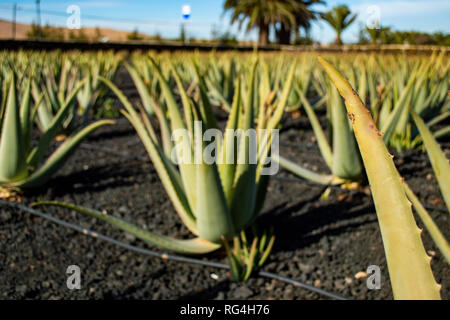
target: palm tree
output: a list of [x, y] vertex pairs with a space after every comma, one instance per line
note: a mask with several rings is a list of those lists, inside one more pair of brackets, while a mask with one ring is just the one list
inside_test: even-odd
[[335, 44], [342, 45], [341, 34], [348, 26], [354, 22], [357, 16], [356, 14], [352, 14], [348, 6], [344, 5], [338, 5], [331, 10], [321, 15], [322, 19], [329, 23], [331, 27], [335, 30], [337, 36], [336, 37]]
[[225, 11], [232, 10], [231, 23], [239, 22], [239, 29], [246, 22], [246, 32], [258, 27], [259, 33], [258, 41], [259, 45], [267, 45], [269, 42], [269, 30], [270, 26], [274, 27], [278, 23], [290, 26], [292, 29], [296, 24], [296, 20], [294, 12], [296, 7], [296, 1], [292, 0], [226, 0], [224, 6]]
[[368, 33], [372, 44], [376, 44], [380, 42], [382, 43], [386, 43], [387, 41], [387, 37], [390, 31], [390, 28], [388, 27], [372, 28], [368, 28], [366, 27], [365, 31]]
[[292, 32], [292, 29], [294, 32], [294, 39], [297, 39], [299, 36], [299, 29], [303, 28], [306, 32], [310, 30], [311, 26], [311, 21], [317, 19], [319, 13], [308, 8], [314, 4], [324, 4], [324, 1], [320, 0], [296, 0], [295, 3], [294, 13], [295, 17], [295, 24], [294, 28], [290, 28], [290, 26], [282, 23], [281, 22], [279, 30], [277, 30], [277, 37], [280, 44], [289, 44]]

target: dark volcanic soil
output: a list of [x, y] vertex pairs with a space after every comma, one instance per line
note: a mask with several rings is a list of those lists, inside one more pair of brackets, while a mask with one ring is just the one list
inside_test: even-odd
[[[225, 270], [167, 261], [135, 253], [67, 229], [46, 220], [0, 205], [0, 299], [85, 299], [89, 298], [136, 299], [317, 299], [324, 298], [304, 289], [273, 280], [256, 277], [243, 284], [234, 283], [228, 280]], [[276, 235], [275, 248], [263, 269], [305, 282], [352, 299], [391, 299], [392, 295], [380, 233], [371, 197], [363, 193], [333, 189], [327, 201], [319, 199], [325, 188], [306, 183], [281, 170], [271, 181], [265, 205], [258, 223], [261, 228], [274, 226]], [[97, 148], [109, 148], [131, 156], [126, 158], [99, 150], [79, 148], [65, 166], [45, 187], [25, 195], [23, 203], [27, 205], [37, 200], [57, 200], [102, 210], [162, 234], [179, 237], [188, 237], [189, 233], [179, 220], [150, 162], [131, 158], [147, 157], [145, 151], [133, 129], [125, 120], [119, 120], [117, 125], [101, 129], [84, 142]], [[314, 170], [324, 171], [325, 167], [306, 117], [286, 120], [281, 136], [281, 154]], [[426, 155], [417, 151], [411, 151], [395, 157], [400, 172], [427, 205], [445, 207]], [[42, 210], [54, 216], [138, 246], [147, 247], [145, 243], [94, 219], [59, 208], [46, 208]], [[450, 278], [449, 267], [425, 230], [423, 234], [424, 245], [432, 258], [432, 268], [437, 281], [442, 284], [442, 297], [448, 300], [450, 296]], [[369, 265], [379, 265], [382, 273], [381, 290], [367, 290], [366, 279], [356, 279], [355, 274], [366, 270]], [[81, 268], [82, 286], [81, 290], [68, 290], [66, 286], [66, 270], [69, 265], [77, 265]], [[447, 212], [431, 210], [431, 214], [446, 237], [450, 240], [450, 220]], [[227, 262], [222, 252], [218, 252], [204, 257], [210, 260]], [[448, 141], [442, 144], [447, 150], [450, 146]]]

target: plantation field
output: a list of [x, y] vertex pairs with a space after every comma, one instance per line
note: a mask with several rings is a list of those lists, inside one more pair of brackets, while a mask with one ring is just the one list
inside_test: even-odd
[[[429, 274], [441, 285], [440, 298], [450, 299], [449, 247], [446, 239], [450, 239], [448, 160], [450, 141], [449, 58], [437, 52], [431, 56], [343, 54], [322, 55], [345, 76], [368, 109], [358, 109], [343, 85], [324, 63], [325, 69], [317, 62], [317, 54], [235, 53], [146, 53], [13, 52], [0, 52], [1, 80], [0, 137], [0, 293], [2, 299], [84, 299], [88, 298], [141, 299], [319, 299], [328, 298], [310, 290], [258, 275], [258, 269], [276, 274], [352, 299], [436, 298], [436, 291]], [[274, 144], [271, 151], [258, 149], [259, 154], [281, 165], [275, 175], [261, 175], [262, 159], [251, 165], [243, 147], [252, 142], [243, 138], [241, 146], [231, 150], [226, 132], [215, 153], [218, 159], [235, 149], [234, 161], [242, 155], [247, 163], [190, 164], [169, 162], [175, 142], [169, 138], [178, 127], [193, 133], [196, 119], [207, 129], [269, 129], [279, 132], [279, 158]], [[35, 210], [138, 247], [229, 264], [232, 271], [167, 260], [136, 253], [40, 218], [13, 206], [17, 202], [29, 208], [41, 201]], [[82, 270], [82, 289], [66, 289], [66, 267], [75, 264]], [[381, 267], [381, 289], [369, 290], [364, 273], [370, 264]], [[98, 210], [84, 214], [67, 208], [67, 204]], [[427, 210], [421, 211], [420, 204], [402, 185], [401, 176]], [[399, 209], [409, 198], [415, 210]], [[383, 176], [385, 167], [398, 169], [389, 176]], [[431, 264], [423, 263], [425, 255], [431, 256]], [[396, 267], [405, 271], [403, 276], [395, 273]], [[415, 223], [424, 231], [419, 235]]]

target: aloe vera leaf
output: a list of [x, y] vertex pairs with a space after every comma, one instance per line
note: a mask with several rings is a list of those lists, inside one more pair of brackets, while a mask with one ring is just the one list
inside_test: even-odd
[[199, 128], [199, 126], [195, 126], [194, 131], [195, 133], [194, 150], [200, 154], [200, 158], [197, 164], [196, 171], [196, 182], [197, 202], [196, 215], [198, 232], [200, 237], [209, 241], [217, 243], [221, 241], [222, 236], [228, 239], [234, 235], [235, 230], [229, 208], [225, 196], [216, 163], [207, 164], [203, 158], [204, 142], [202, 141], [203, 131], [204, 128]]
[[324, 132], [321, 127], [320, 123], [312, 107], [309, 102], [301, 91], [299, 91], [300, 98], [303, 106], [307, 114], [308, 118], [310, 122], [317, 140], [320, 152], [330, 170], [332, 169], [332, 160], [333, 156], [330, 145], [327, 140]]
[[141, 77], [137, 71], [136, 68], [131, 65], [127, 63], [124, 64], [130, 75], [134, 83], [142, 101], [144, 107], [146, 111], [150, 116], [154, 113], [153, 106], [149, 92], [146, 85]]
[[304, 168], [298, 165], [293, 162], [288, 160], [281, 156], [273, 154], [271, 159], [278, 162], [282, 167], [298, 176], [303, 178], [309, 181], [324, 185], [337, 185], [341, 184], [345, 182], [345, 180], [335, 176], [327, 174], [320, 174]]
[[90, 73], [88, 73], [87, 77], [88, 79], [85, 84], [83, 88], [78, 92], [77, 97], [78, 102], [80, 106], [80, 109], [79, 114], [85, 114], [90, 110], [93, 93], [92, 84], [92, 77]]
[[1, 88], [2, 91], [1, 92], [0, 111], [0, 132], [2, 131], [4, 115], [5, 113], [6, 105], [8, 94], [8, 84], [6, 80], [3, 80]]
[[168, 64], [170, 65], [173, 76], [176, 82], [177, 86], [182, 102], [184, 115], [186, 123], [187, 128], [192, 138], [194, 133], [193, 130], [194, 114], [192, 104], [191, 106], [191, 101], [184, 87], [179, 74], [175, 67], [173, 65], [169, 59]]
[[[182, 118], [174, 97], [170, 88], [160, 69], [156, 64], [154, 60], [150, 59], [160, 84], [163, 93], [166, 100], [173, 132], [176, 130], [179, 132], [186, 132], [187, 128]], [[192, 156], [190, 161], [184, 161], [184, 159], [178, 159], [182, 181], [187, 198], [191, 207], [192, 212], [196, 212], [197, 201], [196, 188], [192, 188], [192, 183], [195, 184], [196, 178], [195, 166], [192, 165]], [[177, 147], [182, 149], [184, 153], [191, 149], [191, 140], [193, 139], [188, 136], [184, 135], [182, 137], [182, 142]]]
[[30, 99], [31, 85], [31, 81], [28, 79], [24, 90], [20, 108], [21, 127], [22, 129], [23, 141], [24, 153], [26, 154], [29, 152], [31, 137], [32, 126], [33, 120], [30, 113], [30, 106], [31, 108]]
[[230, 113], [225, 130], [222, 148], [219, 156], [221, 160], [218, 164], [218, 168], [223, 188], [228, 205], [231, 205], [231, 203], [233, 192], [233, 185], [236, 167], [237, 157], [237, 141], [234, 133], [238, 126], [239, 120], [239, 115], [241, 111], [241, 82], [240, 77], [238, 77], [235, 90], [235, 93]]
[[410, 78], [399, 99], [396, 103], [393, 109], [388, 118], [384, 123], [381, 128], [381, 132], [383, 133], [383, 139], [386, 144], [389, 144], [392, 137], [394, 133], [396, 127], [404, 109], [410, 98], [412, 90], [414, 87], [415, 81], [417, 77], [418, 70], [416, 70]]
[[187, 129], [184, 123], [171, 89], [170, 89], [169, 85], [163, 75], [161, 70], [154, 60], [151, 58], [148, 60], [150, 61], [156, 76], [158, 78], [162, 93], [164, 96], [169, 113], [172, 130], [183, 129]]
[[[32, 85], [32, 93], [35, 104], [39, 105], [38, 110], [38, 124], [41, 131], [44, 132], [47, 130], [50, 125], [52, 118], [52, 114], [50, 111], [46, 102], [44, 102], [44, 96], [46, 99], [47, 95], [44, 91], [40, 96], [39, 91], [37, 84], [33, 80]], [[41, 101], [37, 104], [38, 100]]]
[[272, 132], [276, 127], [281, 120], [285, 109], [290, 90], [291, 90], [297, 64], [297, 60], [294, 60], [288, 73], [280, 98], [276, 107], [272, 115], [267, 122], [266, 130], [265, 136], [259, 141], [263, 141], [267, 147], [263, 148], [259, 151], [258, 157], [259, 161], [257, 170], [256, 181], [259, 182], [262, 168], [268, 156], [269, 151], [269, 147], [272, 142], [271, 138]]
[[206, 77], [205, 82], [206, 84], [210, 90], [214, 95], [214, 96], [222, 105], [222, 107], [226, 110], [224, 111], [230, 112], [231, 108], [230, 104], [228, 102], [225, 97], [222, 93], [219, 88], [218, 88], [207, 78]]
[[258, 267], [262, 267], [262, 266], [265, 262], [269, 256], [269, 255], [272, 250], [275, 240], [275, 236], [272, 234], [271, 234], [269, 242], [266, 248], [261, 255], [261, 257], [258, 263]]
[[[240, 261], [239, 260], [239, 255], [235, 255], [231, 249], [228, 243], [228, 240], [223, 237], [222, 236], [222, 241], [228, 258], [231, 272], [231, 276], [234, 281], [240, 281], [242, 270], [242, 265]], [[234, 239], [238, 239], [236, 236]], [[236, 242], [234, 243], [238, 242], [240, 241], [234, 241]]]
[[[191, 208], [195, 213], [197, 204], [196, 181], [196, 165], [193, 160], [193, 155], [191, 142], [194, 137], [193, 126], [193, 108], [190, 100], [184, 88], [179, 75], [177, 71], [169, 61], [172, 71], [172, 73], [176, 81], [181, 97], [189, 134], [183, 138], [190, 140], [183, 144], [183, 153], [187, 152], [189, 157], [190, 161], [184, 162], [179, 164], [180, 171]], [[178, 160], [182, 161], [181, 156]]]
[[266, 111], [268, 108], [269, 101], [271, 93], [270, 86], [270, 80], [269, 69], [266, 62], [262, 61], [261, 64], [260, 80], [259, 87], [259, 97], [260, 101], [259, 102], [258, 115], [257, 124], [259, 129], [263, 129], [265, 127], [266, 115]]
[[257, 185], [256, 198], [254, 212], [254, 218], [250, 223], [254, 222], [253, 221], [257, 216], [263, 208], [265, 199], [266, 199], [267, 189], [269, 183], [270, 177], [269, 175], [262, 175], [257, 183]]
[[431, 163], [437, 180], [442, 194], [448, 209], [450, 212], [450, 168], [449, 161], [444, 154], [440, 148], [439, 145], [423, 121], [414, 111], [415, 110], [410, 109], [410, 112], [418, 128], [421, 135]]
[[446, 136], [450, 134], [450, 125], [447, 126], [442, 128], [436, 131], [433, 135], [435, 139], [437, 139]]
[[10, 86], [6, 104], [6, 107], [0, 141], [0, 183], [5, 183], [17, 181], [23, 179], [28, 175], [25, 152], [19, 110], [17, 103], [16, 88], [16, 82], [14, 74], [12, 72], [12, 78], [10, 82]]
[[239, 139], [237, 154], [237, 161], [233, 185], [233, 192], [230, 209], [234, 224], [237, 230], [243, 229], [252, 218], [254, 213], [256, 194], [256, 180], [257, 158], [257, 138], [256, 133], [252, 130], [254, 127], [254, 99], [256, 68], [258, 62], [256, 59], [252, 64], [248, 80], [249, 87], [244, 108], [244, 114], [242, 118], [243, 121], [239, 124], [239, 130], [242, 130]]
[[366, 170], [371, 188], [383, 240], [393, 292], [395, 299], [440, 299], [440, 286], [436, 283], [431, 270], [430, 263], [431, 258], [427, 256], [420, 235], [420, 231], [417, 226], [412, 213], [411, 203], [407, 199], [401, 178], [385, 145], [368, 111], [359, 98], [348, 83], [331, 64], [319, 57], [319, 61], [345, 100], [345, 104], [349, 113], [354, 114], [353, 127]]
[[87, 78], [83, 79], [85, 80], [80, 81], [76, 88], [73, 90], [67, 99], [58, 111], [58, 112], [52, 120], [46, 132], [42, 136], [40, 140], [38, 145], [34, 148], [28, 157], [27, 161], [30, 166], [34, 168], [40, 163], [48, 150], [51, 142], [61, 129], [62, 125], [71, 106], [72, 101], [74, 100], [79, 90], [80, 90], [87, 80]]
[[257, 249], [258, 239], [259, 238], [255, 237], [252, 242], [252, 244], [251, 246], [248, 260], [246, 264], [246, 269], [245, 273], [243, 277], [243, 281], [247, 281], [249, 279], [254, 267], [256, 256], [258, 251]]
[[124, 106], [128, 113], [124, 113], [124, 114], [136, 130], [149, 155], [161, 181], [173, 204], [177, 213], [183, 222], [190, 231], [197, 235], [197, 229], [195, 221], [195, 217], [191, 209], [182, 183], [181, 178], [171, 162], [166, 157], [162, 151], [158, 146], [151, 138], [147, 132], [145, 126], [127, 98], [124, 95], [112, 82], [100, 76], [99, 80], [106, 84], [116, 95]]
[[362, 173], [362, 169], [359, 157], [358, 149], [349, 123], [345, 107], [339, 94], [336, 88], [331, 88], [333, 97], [331, 106], [332, 118], [333, 142], [333, 150], [332, 171], [333, 175], [345, 179], [351, 180], [360, 178]]
[[93, 217], [106, 222], [126, 232], [131, 234], [148, 243], [159, 247], [163, 249], [185, 254], [205, 254], [216, 250], [220, 248], [220, 245], [206, 241], [206, 240], [199, 238], [180, 240], [157, 234], [141, 228], [133, 224], [116, 217], [94, 210], [70, 204], [60, 202], [48, 201], [33, 203], [33, 206], [57, 206], [73, 210]]
[[430, 127], [437, 124], [438, 123], [444, 120], [448, 117], [450, 116], [450, 111], [445, 111], [447, 112], [444, 112], [431, 119], [430, 121], [425, 124], [429, 127]]
[[40, 167], [27, 178], [12, 185], [21, 188], [32, 188], [37, 187], [47, 182], [50, 178], [65, 162], [78, 146], [88, 135], [101, 126], [109, 124], [113, 124], [116, 122], [109, 120], [104, 120], [95, 122], [79, 131], [78, 133], [68, 138], [44, 163], [41, 167]]
[[200, 99], [201, 103], [200, 104], [201, 108], [200, 109], [202, 117], [206, 123], [207, 128], [218, 128], [217, 124], [209, 99], [207, 95], [207, 90], [206, 85], [203, 78], [200, 73], [196, 60], [193, 60], [193, 64], [194, 72], [196, 76], [198, 82], [198, 86], [200, 91]]
[[406, 182], [404, 184], [406, 194], [412, 203], [415, 209], [433, 240], [447, 261], [448, 264], [450, 264], [450, 245], [442, 234], [437, 226], [427, 211], [423, 206], [420, 201], [410, 188]]

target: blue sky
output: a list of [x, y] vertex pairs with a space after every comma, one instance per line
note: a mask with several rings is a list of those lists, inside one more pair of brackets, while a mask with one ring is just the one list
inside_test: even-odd
[[[180, 32], [180, 26], [182, 22], [181, 9], [182, 5], [189, 4], [192, 12], [191, 17], [186, 23], [186, 28], [189, 36], [209, 38], [213, 28], [224, 32], [228, 30], [234, 33], [242, 40], [256, 38], [256, 31], [249, 34], [238, 30], [236, 25], [230, 26], [230, 14], [223, 14], [223, 0], [127, 0], [92, 1], [84, 0], [41, 0], [42, 24], [65, 26], [67, 17], [66, 11], [69, 5], [78, 5], [81, 10], [81, 22], [83, 27], [92, 27], [96, 26], [116, 29], [131, 30], [137, 28], [141, 32], [152, 34], [159, 34], [165, 37], [177, 37]], [[358, 13], [358, 19], [343, 35], [343, 40], [349, 42], [357, 40], [359, 27], [365, 24], [369, 16], [366, 8], [376, 5], [380, 10], [381, 24], [399, 30], [413, 30], [431, 32], [437, 31], [450, 32], [450, 0], [444, 0], [340, 0], [326, 1], [327, 6], [316, 6], [317, 10], [324, 11], [338, 4], [347, 4], [353, 12]], [[12, 20], [11, 4], [17, 3], [20, 9], [17, 14], [17, 22], [30, 23], [36, 19], [34, 0], [2, 0], [0, 4], [0, 19]], [[311, 35], [317, 40], [326, 43], [334, 40], [334, 32], [323, 22], [316, 22], [313, 26]], [[96, 19], [96, 17], [115, 18], [124, 19], [120, 21], [102, 20]]]

